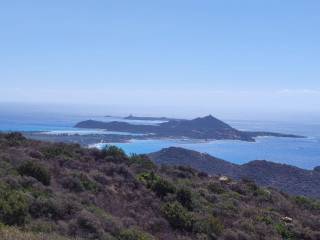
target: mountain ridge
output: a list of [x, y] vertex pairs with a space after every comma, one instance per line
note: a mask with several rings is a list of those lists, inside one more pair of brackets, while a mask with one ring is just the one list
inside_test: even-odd
[[262, 186], [274, 187], [294, 195], [304, 195], [306, 196], [320, 198], [320, 172], [316, 170], [307, 170], [286, 164], [276, 163], [264, 160], [256, 160], [240, 165], [229, 162], [212, 156], [208, 154], [182, 148], [174, 147], [170, 147], [161, 150], [157, 152], [148, 154], [150, 158], [159, 164], [182, 165], [186, 165], [207, 173], [217, 175], [225, 175], [237, 179], [247, 178], [253, 180]]

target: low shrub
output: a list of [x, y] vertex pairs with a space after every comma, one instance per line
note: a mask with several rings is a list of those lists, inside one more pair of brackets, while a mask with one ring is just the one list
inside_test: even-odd
[[187, 211], [180, 203], [176, 201], [177, 202], [169, 203], [165, 204], [162, 209], [164, 216], [168, 221], [173, 228], [181, 230], [191, 231], [193, 226], [193, 218], [192, 214]]
[[291, 240], [295, 239], [294, 233], [291, 231], [290, 231], [288, 227], [282, 223], [279, 223], [275, 225], [275, 228], [279, 235], [281, 235], [282, 239], [287, 240]]
[[33, 221], [30, 223], [28, 223], [28, 225], [24, 227], [24, 231], [25, 230], [29, 232], [30, 231], [34, 233], [44, 233], [49, 234], [54, 232], [58, 230], [58, 227], [56, 223], [54, 222], [48, 221], [42, 220], [44, 219], [40, 219], [38, 220]]
[[129, 165], [135, 165], [144, 170], [152, 170], [156, 169], [156, 165], [151, 161], [147, 155], [143, 155], [133, 154], [129, 157]]
[[151, 188], [155, 181], [158, 181], [160, 178], [161, 177], [157, 175], [152, 171], [151, 173], [147, 172], [139, 174], [137, 178], [138, 178], [138, 180], [145, 184], [148, 187], [146, 188]]
[[164, 179], [160, 179], [156, 181], [155, 181], [153, 185], [151, 187], [152, 191], [154, 191], [157, 195], [157, 196], [162, 198], [166, 196], [166, 195], [170, 193], [174, 193], [175, 191], [175, 186], [171, 183], [168, 181]]
[[269, 190], [262, 188], [258, 187], [254, 193], [254, 196], [257, 196], [257, 199], [260, 201], [271, 201], [272, 199], [271, 192]]
[[57, 206], [55, 201], [51, 199], [41, 198], [41, 197], [37, 199], [36, 199], [31, 203], [29, 211], [32, 217], [36, 218], [43, 217], [51, 219], [57, 219], [60, 214], [61, 209]]
[[103, 230], [100, 223], [96, 217], [95, 216], [95, 215], [85, 210], [82, 210], [79, 215], [77, 219], [77, 224], [80, 229], [80, 230], [86, 237], [96, 239], [100, 237], [103, 233]]
[[70, 237], [66, 238], [56, 234], [40, 233], [26, 232], [22, 231], [17, 228], [13, 227], [0, 227], [0, 239], [3, 240], [82, 240], [79, 238], [75, 239]]
[[123, 227], [122, 223], [119, 218], [117, 218], [108, 213], [104, 210], [93, 205], [92, 205], [88, 207], [87, 210], [96, 216], [102, 223], [103, 227], [105, 231], [110, 233], [114, 235], [118, 234], [122, 228]]
[[154, 237], [147, 233], [136, 229], [125, 229], [127, 230], [123, 230], [119, 235], [119, 240], [154, 240]]
[[301, 207], [306, 208], [304, 209], [315, 210], [320, 210], [320, 201], [309, 199], [311, 198], [307, 198], [303, 196], [298, 196], [294, 197], [295, 204], [296, 203]]
[[74, 176], [69, 176], [62, 179], [62, 186], [67, 189], [73, 192], [77, 192], [77, 193], [85, 191], [85, 189], [82, 183], [78, 177]]
[[16, 190], [12, 190], [7, 186], [3, 184], [0, 184], [0, 221], [8, 225], [19, 225], [24, 224], [28, 216], [29, 203], [27, 197], [24, 193], [21, 192]]
[[81, 173], [82, 174], [77, 175], [77, 176], [80, 180], [82, 184], [83, 185], [85, 190], [92, 191], [98, 191], [98, 186], [96, 182], [92, 180], [86, 175]]
[[127, 156], [124, 151], [120, 148], [116, 146], [110, 145], [106, 145], [101, 151], [102, 155], [104, 158], [110, 156], [108, 157], [112, 157], [120, 159], [127, 158]]
[[6, 139], [9, 146], [18, 146], [26, 140], [26, 139], [21, 133], [15, 132], [11, 132], [13, 133], [9, 133], [5, 135], [5, 139]]
[[42, 154], [43, 154], [45, 158], [49, 159], [54, 158], [60, 156], [68, 157], [72, 157], [72, 145], [66, 145], [61, 143], [57, 143], [59, 144], [52, 145], [48, 147], [42, 149]]
[[225, 189], [224, 188], [220, 183], [216, 182], [211, 182], [210, 184], [209, 182], [208, 188], [210, 192], [217, 194], [221, 194], [225, 192]]
[[273, 220], [271, 216], [265, 214], [263, 215], [258, 215], [256, 218], [256, 220], [260, 222], [264, 222], [265, 224], [269, 225], [273, 223]]
[[167, 180], [166, 180], [155, 174], [153, 172], [149, 173], [143, 173], [138, 176], [138, 179], [144, 183], [145, 185], [157, 194], [157, 196], [162, 198], [166, 196], [166, 195], [170, 193], [174, 193], [176, 189], [175, 190], [175, 186], [172, 183]]
[[209, 236], [213, 236], [220, 235], [222, 232], [224, 227], [223, 226], [219, 219], [213, 216], [208, 216], [210, 217], [195, 220], [193, 228], [194, 231], [198, 233], [203, 233]]
[[20, 165], [18, 169], [17, 169], [20, 175], [23, 175], [32, 177], [36, 179], [40, 182], [47, 186], [50, 185], [50, 181], [51, 177], [49, 172], [47, 168], [44, 166], [34, 161], [27, 161]]
[[81, 173], [79, 174], [74, 174], [63, 179], [62, 182], [63, 187], [70, 190], [70, 191], [75, 192], [91, 191], [96, 192], [100, 189], [95, 181], [90, 179], [86, 174]]
[[177, 201], [183, 205], [183, 206], [189, 210], [192, 210], [193, 208], [192, 194], [190, 190], [185, 188], [184, 188], [177, 190], [176, 197]]

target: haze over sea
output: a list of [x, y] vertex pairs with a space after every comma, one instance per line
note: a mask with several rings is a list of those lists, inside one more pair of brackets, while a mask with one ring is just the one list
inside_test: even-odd
[[[181, 147], [207, 153], [216, 157], [224, 159], [234, 163], [242, 164], [252, 160], [266, 160], [293, 165], [305, 169], [310, 169], [320, 165], [320, 123], [301, 123], [273, 121], [241, 121], [222, 119], [232, 126], [241, 130], [261, 131], [270, 131], [302, 135], [308, 137], [303, 139], [267, 137], [258, 137], [256, 142], [249, 142], [230, 140], [209, 141], [175, 140], [160, 139], [158, 140], [133, 140], [127, 143], [111, 143], [124, 149], [128, 154], [133, 153], [148, 153], [156, 151], [166, 147], [175, 146]], [[123, 119], [113, 117], [91, 116], [72, 114], [28, 113], [30, 114], [0, 112], [0, 131], [42, 131], [51, 134], [59, 134], [63, 133], [72, 134], [102, 134], [107, 132], [99, 130], [78, 129], [72, 128], [76, 123], [83, 120], [90, 119], [102, 120], [106, 121], [123, 120]], [[134, 123], [155, 124], [154, 122], [146, 121], [130, 121]], [[105, 144], [96, 143], [98, 147]]]

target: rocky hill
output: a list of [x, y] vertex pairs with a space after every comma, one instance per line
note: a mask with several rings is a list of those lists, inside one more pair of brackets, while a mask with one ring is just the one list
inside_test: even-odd
[[316, 169], [312, 171], [302, 169], [289, 165], [260, 160], [254, 161], [241, 165], [233, 164], [223, 160], [213, 157], [212, 156], [194, 151], [181, 148], [171, 147], [149, 155], [152, 160], [159, 164], [179, 165], [190, 166], [196, 169], [207, 172], [208, 174], [225, 175], [237, 179], [247, 178], [255, 181], [259, 185], [273, 187], [294, 195], [302, 195], [312, 197], [320, 198], [320, 171]]
[[140, 125], [123, 122], [105, 122], [90, 120], [80, 122], [74, 126], [78, 128], [105, 129], [111, 131], [116, 131], [136, 133], [147, 134], [153, 134], [153, 137], [173, 137], [178, 138], [185, 137], [195, 139], [230, 139], [248, 141], [255, 141], [253, 137], [262, 136], [291, 137], [301, 137], [296, 135], [266, 132], [250, 132], [240, 131], [232, 127], [220, 120], [210, 115], [204, 117], [191, 120], [172, 120], [155, 125]]
[[10, 134], [0, 134], [0, 240], [58, 240], [77, 239], [120, 240], [226, 240], [235, 239], [260, 240], [296, 239], [315, 240], [320, 239], [320, 202], [303, 197], [293, 197], [271, 188], [258, 187], [254, 182], [247, 180], [236, 181], [225, 177], [211, 176], [188, 167], [178, 166], [157, 166], [147, 156], [141, 155], [126, 156], [122, 150], [112, 146], [100, 151], [96, 149], [85, 149], [76, 144], [48, 143], [25, 139], [21, 134], [14, 133]]

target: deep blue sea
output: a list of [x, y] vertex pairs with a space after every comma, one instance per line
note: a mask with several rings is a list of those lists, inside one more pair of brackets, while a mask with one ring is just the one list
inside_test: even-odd
[[[230, 140], [223, 140], [206, 142], [200, 141], [174, 140], [134, 140], [128, 143], [113, 143], [122, 148], [128, 153], [147, 153], [160, 150], [160, 149], [171, 146], [177, 146], [208, 153], [214, 156], [236, 163], [241, 164], [253, 160], [267, 160], [282, 163], [290, 164], [301, 168], [310, 169], [320, 165], [320, 123], [303, 123], [260, 121], [244, 121], [224, 120], [234, 127], [242, 130], [263, 131], [271, 131], [283, 133], [297, 134], [307, 136], [305, 139], [286, 138], [264, 137], [257, 138], [256, 143]], [[0, 113], [0, 131], [42, 131], [51, 134], [68, 133], [72, 134], [76, 133], [85, 134], [105, 132], [100, 130], [85, 130], [72, 128], [76, 123], [83, 120], [91, 119], [109, 121], [122, 119], [118, 118], [108, 118], [101, 116], [97, 116], [49, 114], [30, 113], [26, 114]], [[144, 121], [133, 121], [133, 123], [154, 124], [154, 122]]]

